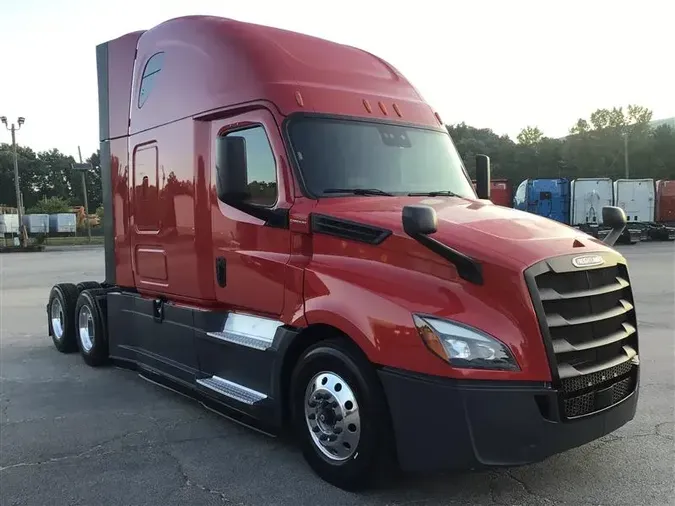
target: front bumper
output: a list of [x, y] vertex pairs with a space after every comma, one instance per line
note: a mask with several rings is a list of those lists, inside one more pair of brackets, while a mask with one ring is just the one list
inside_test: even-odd
[[541, 383], [501, 382], [454, 380], [419, 375], [385, 368], [379, 371], [391, 413], [399, 462], [402, 469], [408, 472], [471, 469], [500, 466], [515, 466], [541, 461], [552, 455], [580, 446], [614, 431], [634, 418], [638, 399], [638, 389], [618, 403], [604, 410], [582, 418], [562, 422], [557, 392]]

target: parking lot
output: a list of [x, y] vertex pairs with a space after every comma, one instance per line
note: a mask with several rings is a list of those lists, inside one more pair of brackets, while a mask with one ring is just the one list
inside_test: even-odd
[[642, 390], [636, 420], [606, 438], [532, 466], [489, 472], [410, 477], [387, 488], [356, 496], [334, 488], [315, 477], [294, 448], [286, 442], [253, 432], [202, 408], [199, 404], [140, 379], [136, 373], [111, 367], [96, 369], [86, 367], [78, 355], [59, 355], [47, 335], [45, 307], [49, 289], [56, 282], [103, 278], [103, 250], [96, 248], [0, 255], [0, 505], [170, 506], [245, 505], [492, 505], [672, 505], [675, 494], [675, 365], [675, 247], [671, 242], [619, 247], [628, 258], [635, 292], [641, 335]]

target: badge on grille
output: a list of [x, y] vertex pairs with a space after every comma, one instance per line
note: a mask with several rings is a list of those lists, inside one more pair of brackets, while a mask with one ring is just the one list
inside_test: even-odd
[[604, 263], [603, 257], [599, 255], [586, 255], [582, 256], [579, 256], [572, 259], [572, 263], [575, 267], [580, 268], [601, 265]]

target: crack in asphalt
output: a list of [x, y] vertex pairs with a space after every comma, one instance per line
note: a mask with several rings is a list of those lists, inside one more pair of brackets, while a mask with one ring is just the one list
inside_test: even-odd
[[524, 491], [527, 494], [535, 499], [542, 501], [546, 504], [554, 504], [554, 501], [553, 501], [547, 497], [540, 495], [533, 491], [529, 485], [523, 480], [517, 477], [509, 470], [505, 470], [502, 475], [507, 477], [518, 484]]
[[[77, 418], [79, 414], [73, 415], [66, 415], [52, 416], [48, 415], [37, 417], [32, 417], [9, 421], [2, 423], [2, 427], [9, 427], [20, 424], [37, 422], [48, 421], [57, 421]], [[109, 416], [120, 417], [124, 417], [126, 416], [136, 418], [145, 418], [155, 423], [161, 422], [161, 420], [148, 414], [142, 414], [124, 411], [122, 412], [117, 412], [111, 411]]]
[[183, 464], [178, 457], [165, 449], [161, 449], [162, 453], [171, 459], [175, 463], [183, 481], [183, 483], [179, 489], [186, 487], [192, 487], [210, 495], [216, 496], [224, 503], [240, 506], [246, 506], [245, 503], [235, 502], [231, 500], [227, 497], [226, 493], [216, 489], [211, 488], [195, 481], [191, 480]]
[[[58, 457], [53, 457], [43, 460], [24, 462], [22, 462], [0, 467], [0, 472], [21, 467], [31, 467], [61, 462], [67, 460], [72, 460], [86, 457], [91, 455], [98, 450], [102, 449], [107, 445], [131, 436], [141, 434], [147, 432], [146, 430], [141, 430], [116, 436], [100, 443], [84, 451], [74, 454], [70, 454]], [[98, 456], [114, 453], [120, 450], [111, 450], [106, 452], [95, 454]], [[124, 449], [125, 447], [120, 448]]]
[[[156, 428], [150, 428], [117, 435], [101, 442], [84, 451], [76, 453], [34, 461], [21, 462], [4, 466], [0, 466], [0, 473], [7, 470], [24, 467], [31, 467], [61, 462], [65, 460], [73, 460], [95, 456], [107, 455], [120, 452], [124, 450], [132, 450], [156, 446], [161, 447], [168, 445], [194, 441], [213, 440], [225, 438], [228, 435], [211, 435], [200, 437], [177, 439], [169, 439], [165, 441], [152, 441], [144, 443], [123, 445], [118, 448], [98, 453], [99, 450], [103, 450], [106, 446], [133, 436], [154, 432], [156, 432]], [[204, 417], [199, 416], [195, 419], [183, 420], [178, 420], [170, 424], [162, 425], [162, 431], [165, 432], [175, 429], [182, 424], [190, 424]], [[155, 423], [161, 423], [161, 421], [151, 416], [147, 416]]]

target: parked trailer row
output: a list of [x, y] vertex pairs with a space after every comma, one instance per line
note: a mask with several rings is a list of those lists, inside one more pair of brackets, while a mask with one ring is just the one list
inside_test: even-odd
[[[61, 213], [51, 214], [33, 213], [22, 216], [22, 221], [29, 235], [58, 234], [76, 234], [77, 226], [76, 214], [72, 213]], [[0, 214], [0, 235], [15, 235], [19, 233], [19, 222], [17, 214]]]
[[673, 181], [660, 180], [655, 183], [652, 178], [634, 179], [621, 179], [613, 181], [609, 178], [580, 178], [571, 181], [565, 178], [526, 179], [518, 186], [513, 201], [513, 207], [555, 220], [581, 229], [597, 237], [601, 237], [608, 232], [602, 220], [601, 208], [612, 205], [622, 208], [627, 215], [628, 225], [624, 231], [620, 242], [634, 243], [643, 240], [675, 240], [675, 229], [666, 225], [672, 225], [675, 218], [675, 185]]

